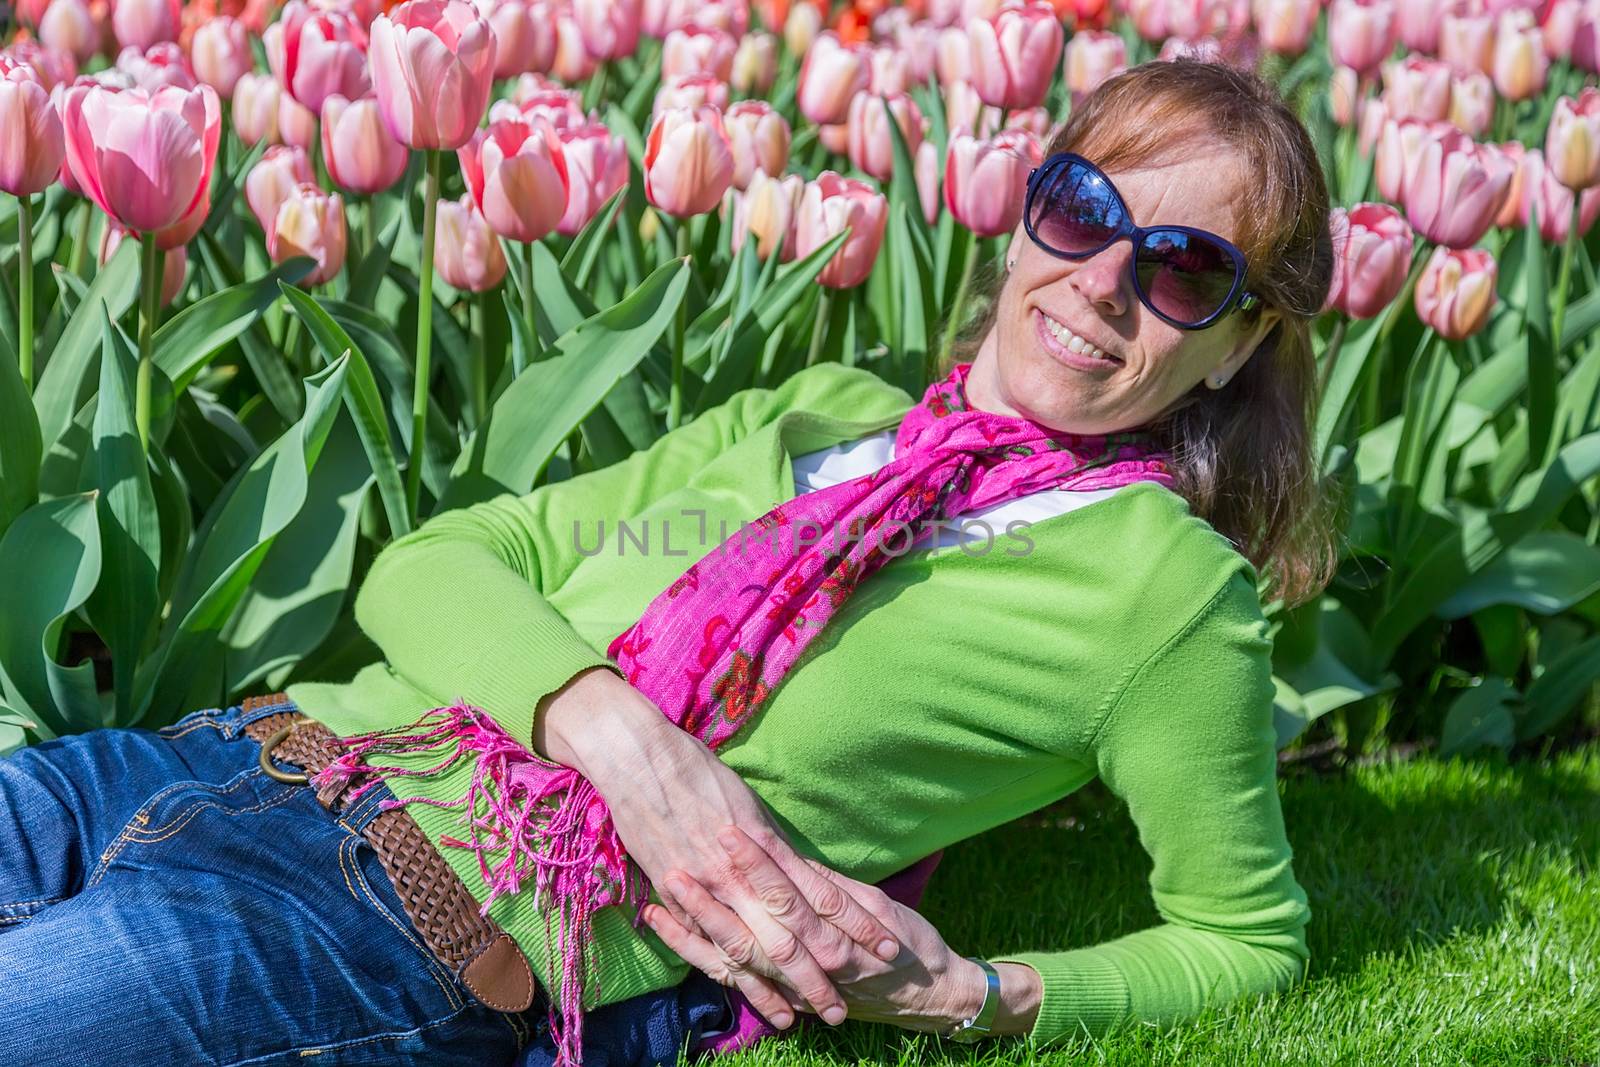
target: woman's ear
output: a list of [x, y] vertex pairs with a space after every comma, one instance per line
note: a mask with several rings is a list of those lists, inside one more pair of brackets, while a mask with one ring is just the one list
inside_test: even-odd
[[1242, 329], [1235, 344], [1223, 359], [1206, 376], [1207, 384], [1214, 383], [1219, 377], [1224, 383], [1232, 379], [1272, 332], [1282, 321], [1281, 313], [1275, 309], [1265, 307], [1256, 316], [1256, 321]]

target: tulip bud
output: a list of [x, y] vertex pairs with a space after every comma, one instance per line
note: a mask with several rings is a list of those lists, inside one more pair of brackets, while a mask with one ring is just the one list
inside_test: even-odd
[[437, 206], [435, 268], [440, 277], [449, 285], [458, 290], [474, 292], [488, 291], [500, 283], [507, 271], [507, 263], [500, 243], [486, 221], [473, 204], [470, 192], [457, 200], [440, 200]]
[[1075, 34], [1065, 47], [1065, 81], [1075, 100], [1090, 93], [1102, 83], [1126, 68], [1126, 46], [1122, 38], [1115, 33], [1086, 30]]
[[251, 72], [245, 74], [235, 83], [232, 101], [232, 116], [234, 131], [243, 143], [252, 145], [264, 141], [271, 145], [279, 141], [278, 120], [280, 87], [273, 76]]
[[1369, 73], [1376, 69], [1394, 48], [1397, 32], [1394, 7], [1390, 0], [1334, 0], [1329, 9], [1328, 39], [1330, 49], [1336, 61], [1361, 73]]
[[891, 113], [909, 149], [913, 154], [923, 141], [923, 117], [909, 94], [886, 99], [888, 115], [885, 110], [886, 98], [865, 92], [857, 95], [852, 102], [849, 114], [847, 147], [849, 158], [854, 166], [882, 182], [888, 181], [893, 172], [894, 160], [893, 143], [888, 120]]
[[731, 86], [740, 93], [764, 95], [770, 91], [777, 73], [777, 41], [772, 35], [763, 33], [751, 33], [741, 40], [734, 58], [730, 79]]
[[784, 117], [764, 102], [751, 100], [733, 105], [723, 117], [724, 127], [729, 139], [735, 166], [733, 184], [737, 189], [745, 189], [758, 169], [770, 175], [782, 174], [787, 165], [791, 139], [790, 127]]
[[51, 0], [38, 25], [38, 40], [44, 47], [69, 54], [80, 64], [88, 62], [100, 49], [100, 33], [86, 0]]
[[1544, 156], [1546, 166], [1555, 178], [1570, 189], [1581, 190], [1600, 184], [1600, 91], [1586, 86], [1576, 100], [1567, 96], [1558, 99], [1547, 131]]
[[569, 183], [567, 207], [556, 230], [566, 236], [576, 236], [612, 195], [627, 185], [630, 174], [625, 142], [601, 124], [585, 124], [558, 130], [567, 167]]
[[832, 31], [818, 35], [802, 66], [796, 102], [802, 114], [816, 124], [837, 124], [846, 121], [851, 101], [856, 94], [866, 88], [870, 75], [868, 56], [862, 48], [844, 45]]
[[750, 235], [756, 239], [756, 256], [764, 261], [770, 258], [781, 240], [780, 262], [790, 262], [795, 256], [797, 215], [805, 182], [798, 174], [773, 177], [758, 169], [744, 191], [736, 195], [733, 224], [730, 234], [730, 247], [736, 254]]
[[1262, 44], [1268, 51], [1285, 56], [1297, 56], [1303, 53], [1315, 29], [1321, 6], [1314, 0], [1254, 0], [1252, 7], [1254, 22]]
[[205, 22], [196, 29], [190, 45], [190, 60], [196, 75], [200, 81], [212, 86], [223, 100], [231, 98], [239, 80], [252, 70], [254, 59], [247, 31], [241, 21], [227, 16], [219, 16]]
[[1547, 80], [1549, 64], [1542, 35], [1530, 18], [1516, 18], [1517, 12], [1501, 15], [1495, 45], [1493, 72], [1494, 84], [1503, 96], [1512, 101], [1531, 99], [1542, 94]]
[[1497, 264], [1489, 252], [1479, 249], [1457, 250], [1441, 247], [1435, 249], [1419, 278], [1415, 294], [1415, 305], [1419, 318], [1447, 340], [1461, 340], [1483, 329], [1496, 302]]
[[641, 6], [639, 0], [573, 0], [572, 9], [586, 53], [598, 60], [610, 60], [632, 55], [637, 49], [640, 32]]
[[15, 196], [29, 196], [42, 191], [56, 181], [65, 159], [65, 137], [61, 118], [50, 96], [30, 66], [15, 63], [8, 57], [0, 54], [0, 190]]
[[324, 100], [321, 119], [321, 142], [324, 161], [330, 178], [341, 188], [362, 195], [371, 195], [392, 187], [405, 172], [409, 159], [409, 150], [392, 136], [382, 118], [376, 99], [369, 95], [353, 102], [335, 94]]
[[554, 10], [543, 0], [493, 0], [488, 12], [488, 19], [497, 43], [494, 74], [497, 79], [509, 78], [530, 72], [548, 73], [554, 61], [556, 50], [556, 23]]
[[338, 193], [325, 193], [313, 183], [303, 183], [293, 188], [281, 203], [268, 231], [266, 243], [269, 256], [275, 264], [300, 255], [312, 258], [317, 266], [298, 283], [307, 288], [326, 283], [338, 274], [345, 261], [347, 234], [342, 200]]
[[1360, 203], [1349, 209], [1335, 208], [1331, 219], [1336, 262], [1330, 305], [1354, 319], [1374, 318], [1398, 296], [1407, 279], [1412, 260], [1414, 233], [1398, 211], [1384, 203]]
[[1335, 66], [1329, 88], [1331, 113], [1336, 124], [1347, 128], [1358, 121], [1363, 99], [1359, 77], [1353, 69], [1341, 66]]
[[671, 31], [666, 37], [661, 54], [661, 72], [663, 79], [694, 73], [711, 74], [723, 81], [731, 80], [734, 58], [739, 45], [730, 35], [720, 30], [708, 30], [693, 26]]
[[648, 137], [643, 164], [646, 197], [650, 203], [669, 214], [682, 218], [714, 211], [732, 182], [734, 169], [732, 149], [719, 113], [713, 108], [703, 107], [696, 110], [673, 108], [658, 113]]
[[932, 141], [925, 140], [918, 148], [914, 164], [914, 174], [920, 203], [925, 218], [930, 226], [936, 225], [942, 205], [940, 190], [940, 153]]
[[265, 234], [269, 231], [283, 202], [300, 185], [313, 183], [315, 179], [307, 152], [300, 148], [284, 145], [277, 145], [269, 148], [246, 175], [244, 186], [245, 200]]
[[1407, 177], [1404, 197], [1407, 218], [1417, 231], [1436, 244], [1456, 249], [1470, 247], [1482, 237], [1497, 216], [1512, 178], [1512, 165], [1494, 149], [1476, 144], [1459, 130], [1451, 129], [1437, 133], [1423, 143], [1414, 171]]
[[1387, 114], [1394, 119], [1412, 118], [1430, 122], [1446, 121], [1450, 115], [1453, 72], [1446, 63], [1417, 56], [1409, 56], [1404, 59], [1384, 63], [1382, 70], [1384, 89], [1383, 100]]
[[142, 51], [159, 42], [176, 40], [181, 26], [181, 15], [179, 0], [112, 0], [112, 26], [116, 41], [122, 47], [134, 46]]
[[1446, 14], [1440, 24], [1439, 56], [1459, 74], [1467, 74], [1475, 72], [1487, 73], [1493, 69], [1494, 34], [1494, 22], [1488, 15]]
[[967, 30], [972, 42], [972, 83], [985, 104], [1005, 108], [1031, 108], [1042, 104], [1063, 47], [1063, 27], [1048, 3], [1029, 3], [1022, 7], [1004, 9], [989, 19], [976, 19], [968, 23]]
[[1493, 121], [1496, 100], [1492, 83], [1482, 72], [1454, 78], [1451, 99], [1450, 122], [1470, 136], [1479, 137], [1488, 130]]
[[850, 234], [819, 275], [818, 283], [832, 289], [851, 288], [863, 282], [871, 271], [882, 243], [887, 223], [888, 205], [885, 197], [865, 182], [843, 177], [832, 171], [823, 171], [815, 180], [806, 184], [801, 200], [796, 231], [796, 255], [803, 258], [848, 227]]
[[569, 179], [562, 145], [555, 130], [547, 122], [528, 123], [502, 120], [476, 132], [466, 146], [458, 151], [458, 159], [471, 196], [490, 228], [502, 237], [525, 243], [539, 240], [557, 227], [567, 207]]
[[422, 149], [456, 149], [468, 141], [485, 113], [495, 67], [496, 43], [490, 25], [464, 0], [409, 0], [372, 22], [369, 55], [373, 90], [391, 133], [403, 144]]
[[1026, 134], [1007, 131], [990, 140], [980, 140], [962, 135], [951, 137], [947, 151], [944, 181], [945, 203], [956, 220], [979, 237], [997, 236], [1012, 231], [1020, 221], [1029, 170], [1037, 162]]

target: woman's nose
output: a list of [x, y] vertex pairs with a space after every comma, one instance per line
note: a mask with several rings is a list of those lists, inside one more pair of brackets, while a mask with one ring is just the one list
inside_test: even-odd
[[1129, 277], [1131, 247], [1126, 241], [1119, 241], [1086, 260], [1080, 262], [1068, 277], [1074, 288], [1102, 314], [1110, 319], [1126, 314], [1134, 298]]

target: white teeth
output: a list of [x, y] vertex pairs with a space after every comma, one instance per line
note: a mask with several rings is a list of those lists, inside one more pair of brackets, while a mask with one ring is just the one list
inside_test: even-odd
[[1073, 333], [1068, 328], [1047, 315], [1042, 315], [1043, 319], [1052, 336], [1071, 352], [1085, 354], [1097, 359], [1112, 360], [1107, 353]]

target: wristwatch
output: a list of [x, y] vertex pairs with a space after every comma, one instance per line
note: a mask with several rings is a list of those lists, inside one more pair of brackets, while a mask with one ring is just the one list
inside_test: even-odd
[[1000, 1002], [1001, 984], [998, 972], [988, 961], [977, 957], [966, 957], [986, 971], [987, 985], [984, 1001], [974, 1016], [960, 1021], [942, 1035], [946, 1039], [961, 1043], [973, 1043], [990, 1035]]

